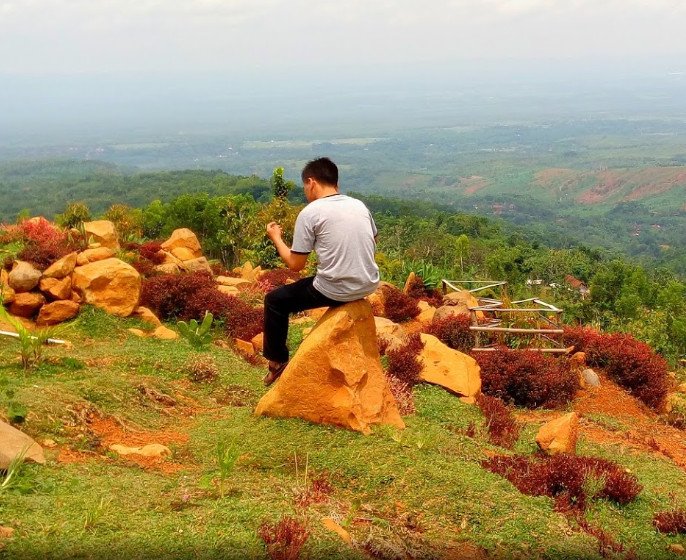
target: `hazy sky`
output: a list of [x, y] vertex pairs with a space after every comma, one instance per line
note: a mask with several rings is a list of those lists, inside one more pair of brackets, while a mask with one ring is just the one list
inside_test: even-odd
[[0, 74], [60, 74], [106, 72], [157, 72], [161, 73], [299, 71], [327, 64], [343, 67], [440, 63], [467, 59], [623, 57], [654, 57], [686, 55], [686, 0], [677, 0], [327, 0], [0, 0]]

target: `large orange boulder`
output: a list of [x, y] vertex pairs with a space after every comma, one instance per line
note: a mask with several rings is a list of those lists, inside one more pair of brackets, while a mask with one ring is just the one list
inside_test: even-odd
[[370, 427], [375, 424], [389, 424], [400, 428], [404, 426], [381, 365], [377, 347], [374, 318], [369, 303], [363, 299], [328, 310], [317, 323], [312, 331], [303, 342], [288, 366], [272, 388], [259, 402], [255, 414], [260, 415], [302, 418], [316, 423], [331, 424], [366, 433], [370, 433]]
[[13, 315], [25, 318], [30, 318], [34, 316], [45, 303], [46, 301], [45, 297], [40, 293], [26, 292], [17, 293], [9, 307], [9, 312]]
[[579, 417], [576, 412], [572, 412], [549, 422], [543, 425], [540, 429], [536, 437], [536, 442], [541, 450], [550, 455], [561, 453], [575, 454], [578, 436]]
[[17, 293], [24, 292], [29, 292], [37, 286], [42, 275], [42, 272], [29, 263], [22, 261], [17, 261], [14, 266], [8, 277], [9, 286]]
[[116, 253], [114, 249], [103, 246], [102, 247], [87, 249], [78, 254], [77, 259], [77, 265], [80, 266], [114, 257]]
[[[162, 249], [173, 254], [182, 261], [195, 259], [202, 256], [202, 249], [196, 235], [189, 228], [182, 228], [173, 231], [169, 239], [161, 245]], [[188, 252], [182, 250], [181, 254], [191, 258], [182, 258], [177, 256], [174, 250], [180, 248], [186, 249]]]
[[62, 300], [47, 304], [41, 307], [40, 311], [36, 320], [36, 324], [39, 326], [49, 326], [58, 324], [71, 319], [77, 316], [80, 307], [79, 304], [69, 300]]
[[419, 356], [419, 360], [422, 366], [420, 380], [442, 386], [452, 392], [464, 397], [473, 398], [480, 394], [481, 388], [480, 368], [476, 361], [471, 357], [447, 346], [434, 336], [426, 334], [421, 334], [421, 340], [425, 345]]
[[141, 279], [139, 273], [130, 265], [116, 258], [110, 258], [82, 266], [76, 267], [73, 274], [72, 288], [81, 296], [84, 302], [101, 308], [113, 315], [127, 317], [137, 308], [141, 289]]
[[98, 221], [84, 222], [83, 227], [86, 235], [86, 239], [101, 246], [116, 250], [120, 249], [118, 237], [115, 226], [111, 221], [103, 220], [96, 220]]
[[23, 460], [35, 462], [41, 464], [45, 464], [45, 457], [42, 449], [32, 438], [8, 424], [4, 422], [0, 421], [0, 470], [6, 470], [15, 458], [23, 455]]
[[73, 271], [77, 263], [77, 252], [73, 252], [55, 262], [43, 272], [43, 279], [50, 278], [61, 279], [70, 275]]

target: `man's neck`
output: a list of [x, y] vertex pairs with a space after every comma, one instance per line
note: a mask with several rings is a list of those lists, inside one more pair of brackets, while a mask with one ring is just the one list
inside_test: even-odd
[[336, 187], [330, 187], [326, 186], [328, 187], [323, 187], [317, 194], [316, 200], [330, 196], [340, 194], [338, 188]]

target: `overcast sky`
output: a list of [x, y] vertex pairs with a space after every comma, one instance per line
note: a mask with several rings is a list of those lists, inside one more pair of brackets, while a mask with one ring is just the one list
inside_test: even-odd
[[477, 59], [561, 59], [630, 57], [676, 57], [686, 55], [686, 0], [677, 0], [197, 0], [0, 0], [0, 73], [37, 75], [106, 72], [158, 72], [162, 73], [300, 71], [328, 64], [338, 67], [367, 67], [378, 65], [428, 64]]

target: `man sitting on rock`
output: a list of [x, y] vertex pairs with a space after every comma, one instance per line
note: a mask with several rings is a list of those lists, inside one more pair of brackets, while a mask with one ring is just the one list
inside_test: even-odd
[[309, 253], [314, 250], [318, 259], [316, 275], [278, 288], [266, 295], [264, 311], [264, 355], [269, 361], [269, 370], [263, 382], [268, 386], [280, 376], [288, 363], [289, 352], [286, 344], [289, 314], [320, 307], [334, 306], [360, 299], [374, 292], [379, 284], [379, 270], [374, 259], [377, 230], [370, 212], [361, 201], [341, 194], [338, 187], [338, 167], [328, 158], [318, 158], [307, 163], [301, 174], [305, 195], [309, 204], [301, 211], [296, 220], [292, 247], [288, 247], [282, 238], [282, 229], [275, 221], [267, 224], [267, 233], [289, 270], [300, 271], [305, 267]]

